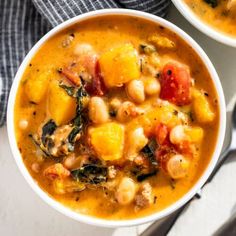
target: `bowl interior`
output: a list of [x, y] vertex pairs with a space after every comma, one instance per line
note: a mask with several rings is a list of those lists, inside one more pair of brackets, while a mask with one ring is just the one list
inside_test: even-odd
[[222, 32], [218, 31], [209, 25], [205, 23], [191, 10], [183, 0], [172, 0], [172, 1], [176, 7], [185, 18], [194, 26], [203, 33], [215, 40], [221, 43], [225, 44], [229, 46], [236, 47], [236, 38], [227, 35]]
[[[195, 194], [201, 187], [207, 179], [212, 171], [219, 157], [223, 143], [225, 131], [226, 118], [226, 114], [224, 96], [220, 81], [216, 72], [208, 57], [196, 42], [180, 29], [171, 23], [159, 17], [146, 13], [132, 10], [114, 9], [100, 10], [84, 14], [73, 18], [57, 26], [48, 33], [32, 48], [22, 63], [15, 77], [11, 90], [8, 103], [7, 120], [7, 124], [9, 140], [12, 152], [18, 166], [23, 175], [29, 184], [34, 190], [46, 203], [67, 216], [82, 222], [94, 225], [106, 227], [116, 227], [137, 225], [160, 219], [170, 214], [179, 208], [195, 195]], [[47, 39], [64, 29], [76, 23], [99, 16], [104, 16], [106, 15], [128, 15], [155, 22], [173, 31], [178, 35], [195, 50], [206, 66], [212, 78], [219, 98], [220, 116], [220, 124], [216, 146], [211, 160], [203, 174], [193, 187], [179, 200], [165, 209], [161, 211], [148, 216], [136, 219], [126, 220], [108, 220], [96, 218], [78, 213], [64, 206], [52, 198], [38, 186], [31, 176], [23, 162], [19, 151], [17, 145], [14, 128], [14, 111], [15, 99], [20, 80], [27, 66], [31, 59]]]

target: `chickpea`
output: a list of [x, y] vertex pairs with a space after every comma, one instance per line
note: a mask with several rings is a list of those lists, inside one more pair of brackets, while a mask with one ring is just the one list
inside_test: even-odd
[[144, 134], [144, 131], [142, 127], [139, 127], [129, 132], [127, 139], [128, 145], [127, 153], [126, 154], [126, 158], [128, 158], [130, 160], [134, 160], [134, 158], [138, 156], [138, 154], [143, 147], [148, 143], [148, 140]]
[[180, 144], [185, 140], [187, 139], [187, 135], [185, 133], [185, 129], [183, 125], [179, 125], [175, 126], [175, 127], [171, 129], [170, 134], [170, 139], [171, 143], [176, 144]]
[[184, 178], [182, 177], [186, 176], [187, 172], [189, 168], [189, 162], [183, 155], [177, 154], [175, 155], [174, 155], [168, 160], [167, 165], [167, 171], [172, 178], [175, 179]]
[[23, 130], [27, 129], [28, 125], [28, 121], [25, 119], [21, 119], [19, 122], [19, 127], [22, 131]]
[[115, 109], [116, 110], [121, 106], [122, 102], [121, 103], [120, 99], [116, 98], [112, 98], [110, 101], [110, 104], [111, 108]]
[[138, 80], [133, 80], [131, 81], [127, 84], [126, 89], [128, 95], [133, 101], [137, 103], [141, 103], [145, 100], [144, 85], [142, 81]]
[[145, 78], [144, 83], [144, 89], [146, 94], [149, 95], [158, 95], [159, 97], [160, 90], [161, 86], [160, 88], [160, 83], [156, 78], [152, 77], [147, 77], [149, 78]]
[[31, 169], [36, 173], [39, 173], [40, 172], [40, 168], [41, 168], [39, 163], [35, 162], [31, 165]]
[[123, 177], [117, 189], [116, 196], [116, 198], [119, 204], [124, 205], [126, 205], [130, 203], [134, 200], [136, 192], [136, 186], [134, 182], [131, 178], [125, 177]]
[[142, 111], [138, 109], [132, 102], [127, 101], [123, 103], [122, 103], [119, 108], [117, 113], [117, 117], [118, 121], [122, 122], [126, 122], [130, 120], [130, 118], [134, 117], [140, 114], [141, 112]]
[[93, 122], [97, 124], [106, 123], [109, 119], [109, 115], [107, 106], [105, 102], [102, 98], [98, 97], [93, 97], [90, 99], [89, 106], [89, 117], [92, 121]]
[[67, 169], [73, 169], [74, 167], [79, 165], [81, 157], [80, 159], [80, 157], [76, 157], [74, 154], [70, 154], [72, 155], [67, 156], [64, 161], [63, 164]]

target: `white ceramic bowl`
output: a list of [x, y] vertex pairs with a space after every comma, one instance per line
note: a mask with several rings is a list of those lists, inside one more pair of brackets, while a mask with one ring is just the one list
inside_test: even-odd
[[210, 37], [217, 41], [227, 45], [229, 46], [236, 47], [236, 37], [231, 37], [223, 32], [218, 31], [200, 19], [189, 7], [183, 0], [172, 0], [173, 3], [183, 16], [194, 26], [199, 30]]
[[[32, 48], [22, 63], [16, 75], [12, 86], [8, 103], [7, 120], [8, 133], [11, 149], [16, 162], [21, 172], [31, 187], [44, 201], [57, 210], [65, 215], [78, 221], [94, 225], [106, 227], [116, 227], [137, 225], [160, 219], [170, 214], [179, 208], [195, 195], [197, 192], [205, 182], [211, 173], [219, 157], [222, 147], [224, 138], [226, 121], [226, 113], [224, 96], [220, 81], [214, 68], [208, 57], [196, 42], [184, 32], [173, 24], [159, 17], [146, 13], [132, 10], [114, 9], [101, 10], [88, 13], [75, 17], [57, 26], [48, 33]], [[179, 200], [165, 209], [161, 211], [145, 217], [129, 220], [107, 220], [81, 214], [74, 211], [66, 207], [52, 198], [40, 188], [31, 176], [24, 164], [17, 146], [14, 128], [14, 108], [16, 95], [19, 83], [25, 70], [31, 59], [43, 44], [51, 37], [62, 30], [76, 23], [99, 16], [104, 16], [107, 15], [128, 15], [148, 20], [161, 25], [173, 31], [187, 42], [197, 53], [205, 64], [209, 71], [217, 91], [219, 97], [220, 115], [220, 124], [216, 147], [211, 160], [209, 164], [201, 177], [189, 192], [188, 192]]]

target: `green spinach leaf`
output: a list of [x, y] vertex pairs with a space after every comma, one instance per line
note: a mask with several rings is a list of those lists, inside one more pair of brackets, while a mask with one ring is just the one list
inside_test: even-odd
[[148, 158], [149, 161], [151, 165], [156, 166], [158, 166], [158, 163], [155, 156], [155, 152], [157, 147], [157, 144], [154, 139], [150, 140], [149, 142], [141, 151], [146, 158]]
[[217, 7], [218, 5], [218, 0], [203, 0], [213, 8]]
[[46, 145], [47, 141], [49, 137], [49, 136], [53, 134], [57, 127], [56, 123], [51, 119], [42, 127], [42, 136], [41, 138], [43, 145]]
[[138, 182], [141, 182], [147, 179], [148, 178], [153, 176], [157, 174], [157, 170], [153, 170], [152, 172], [146, 173], [142, 173], [136, 176]]
[[98, 184], [102, 182], [106, 182], [107, 178], [107, 167], [101, 165], [93, 164], [86, 164], [84, 165], [78, 169], [71, 171], [71, 174], [74, 179], [78, 181], [90, 184]]

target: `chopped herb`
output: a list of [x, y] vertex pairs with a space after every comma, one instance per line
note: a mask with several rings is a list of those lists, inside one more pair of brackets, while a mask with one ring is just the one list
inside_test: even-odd
[[144, 155], [146, 157], [149, 159], [151, 165], [156, 166], [158, 165], [157, 161], [155, 157], [155, 153], [157, 146], [157, 144], [154, 139], [150, 140], [149, 142], [141, 151]]
[[143, 61], [141, 57], [140, 60], [140, 72], [143, 72]]
[[58, 68], [57, 71], [60, 75], [61, 74], [63, 69], [62, 68]]
[[70, 66], [72, 67], [76, 66], [76, 62], [72, 62]]
[[157, 196], [154, 196], [153, 200], [153, 204], [156, 204], [157, 198]]
[[194, 117], [192, 112], [189, 112], [188, 114], [190, 118], [190, 119], [193, 123], [194, 120]]
[[110, 110], [109, 113], [111, 117], [116, 117], [117, 113], [118, 112], [114, 110]]
[[33, 101], [29, 101], [29, 103], [33, 105], [37, 105], [38, 104]]
[[136, 176], [138, 182], [141, 182], [148, 178], [157, 174], [158, 170], [158, 164], [157, 160], [155, 156], [155, 152], [157, 147], [157, 144], [154, 139], [153, 139], [149, 141], [149, 142], [141, 151], [142, 155], [147, 159], [149, 163], [147, 167], [139, 166], [141, 165], [134, 166], [134, 167], [131, 172], [133, 174]]
[[171, 179], [170, 181], [170, 185], [173, 191], [176, 187], [176, 183], [174, 179]]
[[148, 178], [153, 176], [156, 175], [157, 171], [158, 170], [154, 170], [154, 171], [148, 173], [144, 173], [139, 175], [137, 175], [137, 181], [140, 182], [141, 182], [147, 179]]
[[177, 116], [178, 115], [178, 111], [176, 109], [175, 111], [174, 109], [173, 114]]
[[73, 143], [77, 135], [82, 129], [82, 127], [76, 126], [72, 129], [72, 130], [68, 136], [68, 141], [69, 143]]
[[68, 86], [64, 84], [60, 83], [59, 86], [64, 89], [67, 93], [68, 95], [73, 97], [75, 93], [75, 87], [71, 86]]
[[106, 182], [107, 180], [107, 176], [108, 170], [107, 172], [107, 167], [101, 165], [91, 164], [86, 164], [84, 165], [78, 169], [76, 169], [70, 172], [72, 176], [75, 180], [90, 184], [98, 184], [102, 182]]
[[203, 0], [213, 8], [217, 7], [218, 5], [218, 0]]

